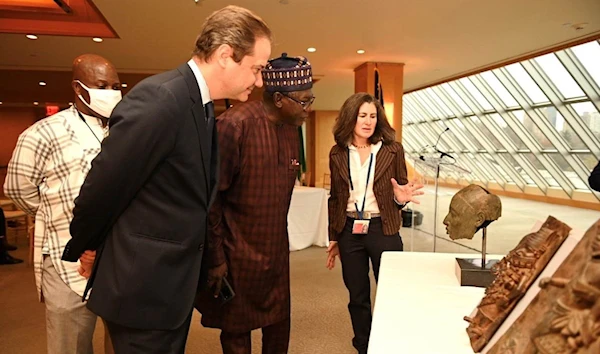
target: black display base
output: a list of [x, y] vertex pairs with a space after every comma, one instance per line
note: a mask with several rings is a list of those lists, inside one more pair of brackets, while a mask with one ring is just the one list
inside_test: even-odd
[[484, 268], [481, 267], [482, 258], [468, 259], [456, 258], [456, 267], [455, 272], [461, 286], [465, 286], [486, 287], [490, 285], [496, 276], [491, 271], [492, 266], [496, 264], [499, 260], [487, 260]]

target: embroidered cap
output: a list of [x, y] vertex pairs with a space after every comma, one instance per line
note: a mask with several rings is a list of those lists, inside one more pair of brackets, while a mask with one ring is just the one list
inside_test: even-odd
[[269, 60], [262, 72], [263, 81], [266, 91], [271, 92], [289, 92], [306, 90], [312, 88], [313, 82], [311, 65], [307, 59], [301, 56], [295, 57], [288, 57], [286, 53], [282, 53], [281, 57]]

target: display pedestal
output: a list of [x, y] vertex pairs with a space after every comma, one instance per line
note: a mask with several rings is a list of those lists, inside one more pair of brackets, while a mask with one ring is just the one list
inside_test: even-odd
[[478, 258], [472, 259], [456, 258], [456, 265], [455, 272], [461, 286], [467, 286], [486, 287], [490, 285], [495, 278], [495, 276], [490, 269], [499, 261], [495, 260], [488, 260], [483, 268], [481, 265], [482, 259]]
[[487, 227], [482, 228], [482, 245], [481, 258], [456, 258], [456, 265], [455, 272], [461, 286], [466, 286], [487, 287], [493, 282], [495, 275], [491, 270], [494, 265], [499, 261], [495, 260], [486, 261], [486, 249]]

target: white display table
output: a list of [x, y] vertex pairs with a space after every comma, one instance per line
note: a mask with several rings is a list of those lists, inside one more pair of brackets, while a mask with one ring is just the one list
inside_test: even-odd
[[[477, 254], [460, 254], [408, 252], [384, 252], [382, 257], [368, 354], [410, 353], [415, 354], [468, 354], [473, 352], [465, 330], [469, 324], [462, 318], [472, 313], [484, 295], [484, 288], [461, 287], [455, 275], [455, 258], [477, 258]], [[503, 256], [488, 256], [489, 259], [499, 259]]]

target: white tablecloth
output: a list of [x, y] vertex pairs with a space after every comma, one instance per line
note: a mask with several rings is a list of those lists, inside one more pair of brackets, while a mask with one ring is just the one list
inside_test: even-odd
[[368, 354], [410, 353], [415, 354], [464, 354], [473, 352], [466, 331], [468, 324], [463, 317], [472, 313], [484, 295], [484, 288], [461, 287], [455, 275], [455, 258], [476, 258], [476, 254], [467, 255], [423, 252], [384, 252], [382, 257]]
[[324, 247], [328, 246], [328, 229], [327, 192], [324, 188], [314, 188], [310, 187], [296, 186], [293, 191], [288, 217], [288, 231], [289, 235], [290, 251], [295, 251], [307, 248], [313, 245]]
[[[466, 330], [468, 323], [463, 320], [464, 315], [471, 317], [484, 295], [484, 288], [461, 287], [455, 274], [456, 258], [477, 258], [477, 254], [461, 254], [418, 252], [384, 252], [382, 257], [368, 354], [408, 353], [415, 354], [469, 354], [473, 353]], [[482, 354], [486, 353], [521, 314], [539, 291], [539, 286], [536, 280], [490, 340], [487, 346], [482, 350]], [[581, 232], [572, 232], [559, 249], [537, 279], [551, 276], [582, 237]], [[501, 259], [502, 255], [489, 255], [487, 259]], [[542, 223], [538, 223], [532, 230], [537, 230]]]

